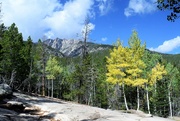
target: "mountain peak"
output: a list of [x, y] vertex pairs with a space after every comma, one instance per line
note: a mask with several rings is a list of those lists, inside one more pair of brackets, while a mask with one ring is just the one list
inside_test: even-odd
[[[78, 56], [82, 54], [83, 42], [81, 40], [71, 39], [63, 39], [58, 38], [54, 39], [48, 39], [44, 41], [45, 44], [59, 51], [65, 55], [65, 56], [72, 57]], [[102, 45], [89, 42], [87, 42], [87, 46], [88, 52], [91, 52], [89, 53], [101, 50], [108, 49], [112, 46], [108, 45]]]

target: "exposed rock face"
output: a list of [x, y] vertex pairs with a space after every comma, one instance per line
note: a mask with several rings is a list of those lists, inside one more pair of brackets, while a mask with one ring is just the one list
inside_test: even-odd
[[2, 97], [11, 96], [13, 92], [12, 91], [11, 87], [8, 85], [4, 83], [0, 84], [0, 97]]
[[[57, 39], [52, 40], [54, 39], [49, 39], [44, 41], [45, 44], [59, 51], [65, 55], [65, 56], [72, 57], [78, 56], [82, 54], [83, 42], [79, 40], [71, 39], [67, 40], [69, 39], [63, 39], [55, 38]], [[88, 52], [95, 52], [97, 51], [111, 48], [113, 46], [107, 45], [102, 45], [89, 42], [87, 42], [87, 48]]]
[[0, 102], [0, 121], [51, 121], [52, 117], [48, 116], [43, 116], [44, 112], [42, 111], [38, 108], [28, 103], [28, 100], [31, 100], [29, 97], [27, 101], [25, 98], [27, 97], [22, 97], [23, 94], [19, 94], [17, 98], [14, 94], [11, 99], [9, 99], [3, 98], [3, 101]]
[[6, 109], [7, 107], [8, 109], [13, 110], [17, 112], [20, 112], [25, 109], [25, 107], [22, 102], [14, 101], [8, 101], [6, 105]]
[[[66, 102], [62, 100], [53, 98], [49, 98], [25, 95], [25, 94], [13, 92], [13, 98], [9, 99], [8, 99], [2, 105], [0, 102], [0, 121], [174, 121], [174, 120], [166, 118], [162, 118], [154, 116], [152, 117], [149, 116], [143, 112], [134, 110], [130, 110], [129, 114], [128, 112], [124, 113], [122, 111], [112, 110], [108, 109], [108, 110], [95, 107], [93, 107], [86, 105], [79, 104], [71, 102]], [[20, 109], [16, 110], [9, 109], [9, 103], [12, 108], [13, 104], [16, 108]], [[178, 117], [177, 116], [177, 121], [179, 121]], [[24, 108], [22, 108], [22, 104]]]
[[[36, 115], [32, 115], [23, 113], [15, 112], [15, 111], [3, 108], [0, 108], [0, 121], [41, 121], [40, 118], [40, 116]], [[51, 121], [49, 120], [47, 119], [47, 121]]]

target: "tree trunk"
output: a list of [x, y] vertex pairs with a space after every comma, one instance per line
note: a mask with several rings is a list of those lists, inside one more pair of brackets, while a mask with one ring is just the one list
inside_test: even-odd
[[51, 97], [53, 97], [53, 79], [51, 80], [52, 84], [52, 88], [51, 93]]
[[14, 87], [14, 83], [13, 85], [14, 81], [14, 78], [15, 80], [16, 72], [14, 68], [11, 74], [10, 82], [9, 84], [13, 89]]
[[145, 85], [146, 87], [146, 92], [147, 104], [148, 112], [150, 115], [150, 111], [149, 100], [149, 96], [147, 84]]
[[169, 103], [170, 115], [171, 119], [172, 117], [172, 108], [171, 95], [171, 91], [170, 90], [171, 84], [169, 85], [168, 94]]
[[93, 86], [93, 106], [97, 105], [95, 104], [96, 100], [96, 82], [94, 80], [93, 83], [94, 81]]
[[[42, 76], [42, 95], [45, 96], [45, 62], [43, 61], [43, 76]], [[43, 57], [44, 58], [44, 57]], [[43, 59], [44, 60], [44, 59]]]
[[45, 91], [44, 84], [44, 75], [42, 78], [42, 96], [45, 96], [45, 92], [44, 89]]
[[[155, 98], [157, 95], [157, 84], [155, 82]], [[157, 111], [156, 104], [155, 102], [154, 108], [154, 112], [157, 116]]]
[[88, 101], [88, 105], [91, 105], [92, 101], [92, 96], [91, 91], [89, 97]]
[[42, 95], [45, 96], [45, 75], [46, 77], [45, 72], [45, 68], [46, 64], [45, 57], [45, 53], [44, 44], [43, 47], [42, 57], [43, 65], [43, 72], [42, 76], [43, 74], [42, 79]]
[[87, 54], [87, 48], [86, 43], [87, 45], [88, 36], [90, 32], [89, 23], [89, 17], [87, 16], [85, 20], [85, 23], [84, 24], [85, 28], [83, 29], [85, 29], [82, 34], [83, 34], [84, 38], [83, 36], [84, 42], [83, 53], [83, 57], [85, 57]]
[[137, 110], [139, 110], [140, 101], [139, 100], [139, 87], [137, 85]]
[[129, 110], [126, 99], [126, 97], [124, 89], [124, 83], [122, 84], [123, 92], [124, 99], [126, 110]]
[[48, 97], [50, 97], [50, 88], [49, 90], [50, 86], [50, 83], [48, 79], [47, 83], [48, 81]]

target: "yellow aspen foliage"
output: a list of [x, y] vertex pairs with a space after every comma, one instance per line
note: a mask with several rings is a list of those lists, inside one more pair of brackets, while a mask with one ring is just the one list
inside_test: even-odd
[[108, 71], [106, 75], [107, 77], [107, 82], [109, 82], [113, 84], [117, 84], [122, 85], [124, 82], [124, 78], [126, 75], [125, 71], [128, 66], [129, 68], [129, 64], [127, 63], [127, 59], [128, 59], [130, 55], [129, 54], [129, 49], [122, 46], [121, 42], [119, 40], [117, 43], [117, 47], [114, 47], [112, 51], [110, 53], [110, 57], [107, 57], [107, 67]]
[[153, 67], [150, 74], [149, 75], [149, 83], [151, 86], [157, 82], [155, 81], [162, 79], [164, 74], [165, 76], [167, 73], [167, 72], [163, 65], [162, 65], [158, 63], [157, 63], [155, 67]]
[[[147, 79], [143, 79], [142, 75], [143, 71], [144, 67], [145, 69], [145, 64], [141, 62], [140, 63], [136, 62], [138, 63], [131, 63], [131, 65], [126, 71], [128, 74], [128, 78], [130, 83], [128, 84], [132, 84], [131, 85], [136, 87], [138, 86], [141, 87], [145, 86], [143, 85], [149, 81]], [[141, 60], [136, 60], [139, 61]]]
[[107, 65], [108, 73], [106, 74], [107, 76], [107, 80], [108, 82], [116, 84], [117, 83], [121, 85], [123, 83], [127, 85], [136, 86], [142, 87], [148, 81], [147, 79], [143, 79], [142, 76], [143, 71], [146, 67], [145, 63], [143, 62], [142, 57], [144, 53], [145, 49], [145, 45], [141, 45], [141, 42], [137, 35], [137, 32], [133, 31], [133, 33], [129, 41], [129, 48], [125, 47], [123, 47], [120, 41], [117, 41], [116, 47], [110, 52], [110, 57], [107, 57]]

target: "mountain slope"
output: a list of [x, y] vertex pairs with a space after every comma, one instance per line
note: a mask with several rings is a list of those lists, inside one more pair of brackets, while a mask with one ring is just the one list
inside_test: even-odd
[[[57, 39], [52, 40], [54, 39], [48, 39], [44, 41], [44, 45], [45, 44], [59, 51], [60, 52], [64, 55], [68, 57], [73, 57], [78, 56], [82, 54], [83, 42], [79, 40], [71, 39], [70, 40], [66, 39], [62, 39], [56, 38]], [[91, 52], [96, 52], [100, 50], [104, 50], [112, 48], [112, 46], [110, 45], [105, 45], [97, 44], [89, 42], [87, 42], [87, 46], [88, 52], [93, 53]]]
[[[51, 48], [51, 52], [52, 54], [54, 50], [55, 52], [56, 56], [57, 54], [61, 56], [59, 57], [76, 57], [81, 55], [82, 54], [83, 42], [79, 40], [71, 39], [61, 39], [58, 38], [54, 39], [48, 39], [44, 41], [44, 45], [45, 44]], [[108, 56], [107, 50], [112, 49], [113, 47], [112, 45], [108, 45], [98, 44], [90, 42], [87, 42], [87, 46], [88, 52], [93, 53], [93, 52], [98, 53], [103, 53], [104, 56]], [[162, 55], [162, 56], [166, 61], [171, 63], [179, 68], [180, 66], [180, 54], [168, 54], [160, 53], [148, 50], [149, 49], [145, 49], [148, 51], [152, 53], [152, 54], [155, 53]]]
[[178, 68], [180, 69], [180, 54], [163, 54], [162, 57], [168, 62], [170, 62]]
[[[45, 44], [42, 46], [44, 46], [46, 54], [51, 55], [57, 56], [60, 57], [64, 57], [64, 54], [59, 51], [56, 49], [52, 48], [52, 47]], [[39, 43], [33, 43], [34, 48], [37, 48], [38, 44]]]

